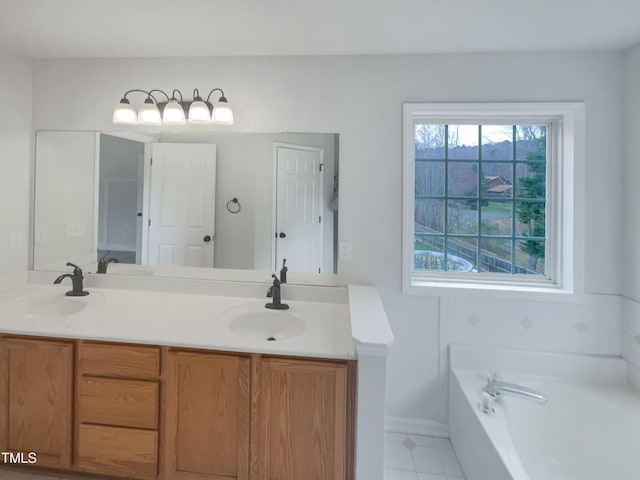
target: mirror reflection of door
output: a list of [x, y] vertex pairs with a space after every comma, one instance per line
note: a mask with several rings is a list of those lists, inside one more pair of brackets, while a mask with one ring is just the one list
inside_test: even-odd
[[142, 217], [137, 214], [142, 212], [144, 155], [145, 144], [143, 142], [102, 134], [100, 140], [99, 199], [98, 224], [98, 258], [102, 258], [106, 253], [111, 258], [117, 258], [119, 262], [140, 264], [142, 260]]
[[148, 264], [153, 265], [177, 265], [214, 268], [214, 260], [216, 144], [153, 143], [152, 154], [149, 209]]
[[324, 200], [323, 177], [323, 169], [324, 152], [322, 148], [297, 145], [290, 145], [274, 143], [276, 170], [275, 234], [275, 257], [276, 269], [280, 268], [283, 259], [286, 259], [289, 270], [297, 272], [322, 273], [323, 255], [323, 229], [322, 220]]
[[[68, 261], [78, 264], [87, 272], [96, 271], [96, 261], [109, 252], [106, 259], [118, 259], [120, 266], [109, 266], [109, 273], [150, 275], [152, 270], [126, 267], [129, 262], [143, 265], [179, 262], [172, 250], [182, 250], [191, 264], [207, 265], [202, 271], [211, 269], [211, 256], [204, 262], [194, 262], [194, 258], [203, 259], [192, 246], [205, 243], [207, 236], [215, 257], [214, 268], [279, 271], [284, 257], [288, 259], [289, 272], [336, 273], [337, 199], [336, 178], [338, 174], [338, 138], [336, 134], [298, 133], [294, 134], [217, 132], [183, 132], [155, 134], [134, 131], [116, 132], [77, 132], [37, 131], [36, 136], [35, 192], [34, 206], [33, 269], [64, 272]], [[211, 206], [210, 227], [193, 241], [184, 241], [192, 247], [178, 247], [175, 240], [157, 241], [157, 251], [163, 242], [167, 261], [149, 260], [149, 219], [157, 221], [159, 213], [151, 214], [151, 159], [154, 144], [176, 144], [185, 151], [193, 145], [216, 145], [215, 176], [209, 176], [215, 191], [215, 201], [203, 200], [204, 206]], [[286, 211], [295, 219], [321, 217], [322, 236], [305, 237], [308, 227], [312, 232], [320, 226], [314, 222], [279, 226], [279, 232], [288, 235], [278, 240], [279, 253], [276, 257], [276, 204], [278, 197], [276, 146], [282, 147], [283, 155], [296, 154], [290, 161], [299, 169], [280, 178], [287, 197], [280, 195], [281, 219], [287, 220]], [[309, 162], [305, 155], [316, 156], [321, 151], [322, 177], [313, 165], [309, 182], [301, 165]], [[187, 218], [205, 209], [199, 207], [183, 209], [176, 217]], [[237, 214], [225, 208], [230, 200], [237, 197], [242, 208]], [[174, 272], [198, 278], [198, 268], [178, 270]], [[310, 251], [314, 257], [297, 259], [298, 252]], [[197, 196], [198, 188], [189, 188], [189, 195]], [[186, 195], [174, 194], [178, 200], [189, 200]], [[315, 243], [322, 246], [321, 250], [309, 247]], [[172, 206], [167, 215], [181, 209]], [[293, 206], [299, 200], [307, 205]], [[152, 221], [151, 227], [155, 228], [159, 223]], [[286, 165], [279, 170], [287, 173]], [[318, 163], [314, 157], [309, 163]], [[154, 161], [153, 170], [159, 165]]]

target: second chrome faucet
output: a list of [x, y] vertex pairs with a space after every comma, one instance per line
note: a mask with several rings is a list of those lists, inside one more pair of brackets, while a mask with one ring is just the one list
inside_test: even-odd
[[495, 413], [493, 406], [493, 402], [504, 396], [513, 396], [533, 400], [542, 405], [547, 404], [548, 397], [543, 393], [525, 386], [520, 385], [499, 380], [499, 374], [493, 371], [488, 378], [487, 384], [482, 388], [482, 399], [478, 406], [480, 410], [489, 415]]

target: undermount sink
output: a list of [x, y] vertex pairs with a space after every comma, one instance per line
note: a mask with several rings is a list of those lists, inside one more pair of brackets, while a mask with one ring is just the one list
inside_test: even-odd
[[10, 304], [6, 307], [11, 310], [10, 315], [22, 316], [27, 319], [36, 319], [59, 318], [70, 316], [81, 312], [89, 306], [98, 304], [104, 300], [104, 295], [99, 292], [90, 292], [90, 295], [81, 297], [65, 296], [68, 286], [62, 287], [50, 287], [18, 297]]
[[50, 317], [59, 317], [71, 315], [78, 313], [86, 308], [87, 304], [86, 300], [67, 297], [62, 298], [51, 298], [38, 300], [31, 302], [25, 303], [24, 311], [27, 318]]
[[227, 324], [229, 329], [235, 335], [252, 340], [263, 341], [275, 341], [287, 339], [299, 336], [306, 332], [307, 328], [303, 319], [289, 310], [270, 310], [265, 308], [263, 303], [253, 303], [232, 308], [224, 313], [220, 319]]

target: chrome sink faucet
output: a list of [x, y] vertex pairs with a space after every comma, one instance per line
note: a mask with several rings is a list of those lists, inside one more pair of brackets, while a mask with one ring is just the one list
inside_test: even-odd
[[486, 384], [482, 390], [482, 399], [478, 406], [480, 410], [487, 414], [491, 414], [495, 413], [493, 406], [493, 402], [506, 395], [524, 398], [533, 400], [541, 405], [545, 405], [548, 400], [548, 396], [538, 391], [525, 386], [507, 382], [500, 381], [498, 372], [492, 372], [489, 376]]

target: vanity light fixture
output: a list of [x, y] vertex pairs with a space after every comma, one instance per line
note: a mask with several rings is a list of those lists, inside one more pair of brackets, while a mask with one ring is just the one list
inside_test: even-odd
[[[193, 92], [193, 101], [185, 101], [181, 92], [177, 89], [173, 90], [171, 96], [159, 89], [153, 89], [149, 91], [134, 89], [127, 91], [114, 109], [113, 116], [113, 123], [123, 125], [184, 125], [187, 121], [192, 124], [207, 124], [212, 123], [230, 125], [234, 124], [233, 112], [221, 88], [215, 88], [210, 91], [205, 100], [201, 97], [197, 88]], [[134, 92], [145, 93], [146, 98], [137, 113], [126, 96]], [[210, 101], [211, 97], [216, 91], [220, 92], [220, 96], [215, 104]], [[156, 94], [163, 94], [167, 101], [158, 101]], [[189, 112], [185, 116], [185, 110]]]

